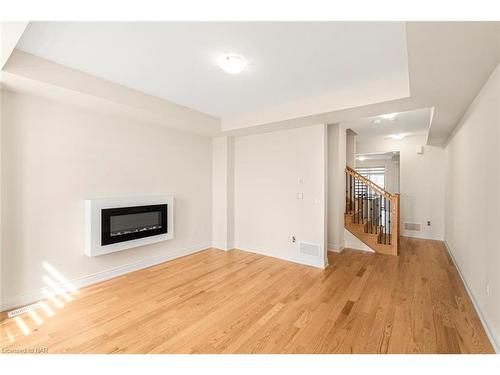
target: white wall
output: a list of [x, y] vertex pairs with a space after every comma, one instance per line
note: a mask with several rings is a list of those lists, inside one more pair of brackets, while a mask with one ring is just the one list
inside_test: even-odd
[[224, 250], [229, 250], [234, 248], [234, 137], [223, 136], [213, 138], [213, 233], [213, 247]]
[[2, 81], [9, 87], [52, 100], [79, 107], [87, 108], [111, 115], [122, 116], [130, 120], [158, 124], [170, 129], [202, 135], [215, 136], [220, 133], [220, 120], [216, 118], [203, 113], [177, 104], [100, 78], [84, 72], [55, 63], [16, 49], [12, 53], [2, 71]]
[[[345, 168], [349, 153], [347, 145], [348, 137], [346, 133], [346, 129], [339, 124], [332, 124], [328, 126], [328, 208], [328, 240], [327, 238], [328, 249], [332, 251], [341, 251], [344, 246], [344, 222], [345, 200]], [[354, 152], [354, 146], [349, 148]], [[352, 144], [354, 144], [354, 138], [352, 137]], [[354, 160], [354, 153], [351, 158]]]
[[[497, 352], [500, 346], [500, 278], [499, 274], [500, 262], [500, 151], [500, 65], [495, 70], [461, 121], [446, 148], [446, 221], [445, 240], [469, 289], [492, 338], [496, 341]], [[489, 296], [486, 290], [489, 285]]]
[[[212, 246], [212, 138], [181, 133], [159, 126], [104, 114], [23, 94], [3, 92], [2, 108], [2, 256], [2, 306], [24, 303], [44, 286], [42, 262], [48, 262], [69, 280], [80, 280], [148, 260], [181, 255]], [[160, 195], [172, 193], [175, 197], [175, 239], [94, 258], [84, 256], [84, 198]]]
[[[308, 127], [234, 138], [235, 158], [235, 247], [279, 258], [320, 267], [324, 266], [326, 200], [326, 125], [319, 125]], [[321, 259], [299, 254], [298, 245], [302, 241], [321, 245]], [[296, 199], [299, 192], [303, 192], [303, 199]], [[296, 237], [296, 243], [292, 243], [292, 236]]]
[[353, 249], [370, 252], [374, 252], [374, 250], [372, 249], [346, 229], [344, 228], [343, 232], [344, 236], [344, 247], [346, 248]]
[[340, 125], [344, 130], [346, 133], [346, 161], [345, 165], [346, 165], [352, 168], [355, 168], [356, 161], [355, 157], [357, 152], [356, 151], [356, 144], [357, 134], [353, 131], [350, 129], [346, 129], [341, 125]]
[[[441, 240], [444, 238], [444, 209], [445, 187], [445, 155], [444, 148], [426, 145], [426, 136], [412, 136], [399, 140], [395, 140], [388, 138], [377, 138], [356, 143], [358, 154], [400, 151], [400, 182], [401, 204], [401, 222], [412, 222], [421, 224], [422, 231], [405, 231], [402, 226], [401, 234], [407, 236]], [[417, 154], [417, 146], [425, 145], [423, 154]], [[431, 226], [427, 226], [427, 221], [431, 221]]]

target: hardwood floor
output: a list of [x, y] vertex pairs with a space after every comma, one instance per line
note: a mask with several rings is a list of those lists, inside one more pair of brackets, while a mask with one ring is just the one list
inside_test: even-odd
[[[323, 270], [291, 263], [268, 257], [236, 250], [228, 252], [212, 249], [132, 273], [83, 289], [60, 309], [50, 301], [45, 302], [54, 312], [53, 316], [46, 315], [43, 310], [37, 310], [37, 319], [27, 314], [20, 316], [22, 320], [6, 319], [1, 324], [1, 346], [4, 352], [14, 348], [47, 348], [49, 353], [493, 353], [492, 349], [455, 267], [441, 242], [403, 238], [399, 257], [346, 250], [342, 254], [329, 253], [329, 267]], [[21, 324], [31, 332], [23, 334]]]

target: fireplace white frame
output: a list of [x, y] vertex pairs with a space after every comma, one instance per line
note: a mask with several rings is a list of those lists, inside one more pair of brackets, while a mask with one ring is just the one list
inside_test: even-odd
[[[119, 251], [162, 241], [169, 240], [174, 238], [174, 197], [169, 194], [164, 196], [142, 197], [127, 197], [115, 198], [93, 199], [85, 200], [85, 255], [92, 257]], [[168, 233], [137, 239], [101, 246], [101, 209], [151, 205], [156, 204], [168, 204], [167, 218], [168, 224]]]

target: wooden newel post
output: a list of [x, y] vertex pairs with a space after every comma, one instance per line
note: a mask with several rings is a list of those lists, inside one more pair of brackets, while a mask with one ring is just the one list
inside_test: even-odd
[[392, 205], [392, 209], [391, 216], [392, 214], [391, 225], [392, 226], [391, 231], [393, 235], [392, 243], [394, 251], [394, 255], [398, 255], [399, 251], [400, 235], [400, 195], [401, 194], [397, 193], [391, 196]]

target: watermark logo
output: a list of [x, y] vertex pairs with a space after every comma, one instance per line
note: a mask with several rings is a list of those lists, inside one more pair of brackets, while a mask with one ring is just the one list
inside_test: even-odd
[[39, 347], [23, 347], [19, 348], [9, 347], [2, 348], [2, 354], [48, 354], [48, 347], [41, 346]]

